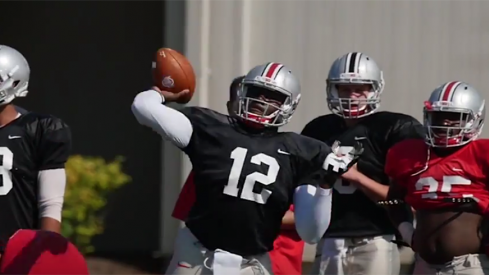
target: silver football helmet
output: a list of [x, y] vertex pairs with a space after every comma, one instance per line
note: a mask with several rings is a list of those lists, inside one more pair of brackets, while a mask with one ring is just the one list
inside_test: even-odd
[[[330, 69], [327, 80], [327, 89], [326, 87], [328, 107], [332, 113], [347, 119], [364, 117], [376, 111], [380, 105], [380, 97], [384, 87], [383, 73], [373, 59], [365, 54], [358, 52], [350, 52], [335, 60]], [[356, 98], [341, 96], [338, 90], [338, 85], [354, 85], [356, 84], [362, 85], [367, 84], [371, 86], [370, 90], [366, 95], [362, 95]]]
[[0, 45], [0, 106], [10, 103], [14, 98], [27, 96], [30, 73], [30, 68], [28, 62], [20, 52], [8, 46]]
[[452, 147], [464, 145], [475, 139], [481, 134], [485, 118], [485, 101], [475, 88], [466, 83], [458, 81], [453, 81], [444, 84], [434, 90], [431, 94], [429, 100], [425, 102], [424, 111], [424, 124], [427, 130], [426, 139], [426, 143], [433, 147]]
[[278, 127], [287, 124], [298, 106], [301, 96], [300, 80], [292, 73], [290, 69], [279, 63], [270, 62], [262, 65], [257, 66], [250, 70], [243, 80], [238, 93], [238, 106], [236, 115], [245, 121], [249, 121], [266, 126], [273, 126]]

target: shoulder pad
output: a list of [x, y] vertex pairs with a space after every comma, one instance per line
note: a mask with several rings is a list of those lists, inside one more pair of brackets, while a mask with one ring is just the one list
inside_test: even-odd
[[317, 137], [323, 131], [328, 128], [331, 128], [336, 129], [336, 128], [341, 126], [343, 121], [343, 118], [333, 114], [326, 114], [328, 115], [323, 115], [315, 118], [308, 123], [306, 125], [302, 131], [301, 134], [307, 136], [313, 137]]
[[410, 174], [412, 171], [421, 169], [425, 163], [427, 159], [426, 153], [428, 148], [424, 141], [419, 139], [408, 139], [397, 143], [389, 149], [386, 157], [385, 166], [385, 172], [389, 177], [394, 178], [402, 177]]
[[208, 125], [212, 125], [216, 123], [225, 123], [229, 124], [230, 117], [218, 112], [207, 108], [199, 107], [186, 107], [180, 110], [191, 122], [195, 126], [194, 124]]
[[414, 121], [418, 122], [418, 120], [412, 116], [407, 114], [399, 113], [395, 112], [381, 111], [383, 112], [378, 112], [371, 115], [370, 117], [377, 119], [380, 119], [384, 121], [389, 121], [393, 122], [397, 121], [401, 121], [405, 122]]
[[[322, 158], [323, 161], [326, 157], [330, 150], [329, 146], [325, 143], [315, 138], [295, 133], [296, 132], [283, 132], [279, 134], [285, 135], [287, 142], [292, 154], [302, 159], [306, 160], [310, 160], [316, 157]], [[320, 156], [324, 153], [324, 157]]]
[[32, 113], [27, 114], [29, 120], [28, 131], [32, 136], [36, 148], [36, 152], [39, 170], [43, 170], [63, 168], [71, 152], [72, 141], [70, 128], [65, 122], [58, 118], [51, 115], [44, 115]]

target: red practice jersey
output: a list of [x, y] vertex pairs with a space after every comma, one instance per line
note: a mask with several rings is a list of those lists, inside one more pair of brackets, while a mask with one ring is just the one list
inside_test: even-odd
[[195, 201], [195, 186], [193, 183], [193, 179], [194, 175], [193, 172], [190, 172], [182, 189], [175, 205], [172, 215], [175, 218], [184, 222], [189, 212]]
[[[274, 243], [274, 250], [270, 251], [270, 256], [272, 263], [273, 272], [277, 275], [298, 275], [302, 274], [302, 259], [304, 246], [304, 242], [300, 238], [295, 230], [282, 230]], [[172, 214], [173, 217], [184, 222], [195, 201], [195, 187], [193, 183], [193, 172], [191, 172], [186, 181], [178, 198]], [[294, 211], [293, 205], [291, 205], [290, 210]]]
[[[274, 249], [271, 251], [269, 253], [272, 263], [272, 267], [274, 274], [279, 275], [297, 275], [302, 274], [302, 259], [304, 248], [304, 243], [298, 234], [295, 230], [282, 230], [277, 238], [274, 242]], [[294, 211], [294, 207], [292, 204], [289, 211]]]
[[59, 234], [53, 232], [38, 230], [27, 230], [21, 229], [12, 236], [7, 243], [0, 265], [0, 274], [23, 274], [42, 275], [46, 274], [61, 275], [88, 275], [89, 271], [85, 259], [75, 246], [65, 238]]
[[408, 192], [404, 200], [415, 209], [453, 208], [455, 203], [442, 199], [449, 198], [465, 198], [472, 197], [477, 198], [480, 214], [486, 214], [489, 204], [489, 189], [488, 185], [489, 159], [487, 155], [489, 151], [489, 140], [482, 139], [471, 142], [449, 156], [443, 157], [437, 156], [432, 149], [421, 140], [407, 140], [398, 143], [389, 150], [386, 161], [385, 171], [395, 182]]

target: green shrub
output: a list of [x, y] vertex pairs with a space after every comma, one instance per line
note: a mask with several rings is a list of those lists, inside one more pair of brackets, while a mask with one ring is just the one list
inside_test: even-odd
[[107, 198], [109, 194], [123, 185], [130, 182], [131, 178], [122, 171], [122, 166], [123, 158], [119, 157], [112, 161], [108, 162], [99, 157], [86, 157], [78, 155], [73, 155], [68, 161], [66, 165], [67, 177], [67, 184], [63, 209], [62, 234], [69, 239], [79, 248], [82, 253], [89, 253], [94, 251], [91, 241], [94, 236], [103, 232], [104, 228], [103, 221], [100, 211], [107, 203]]

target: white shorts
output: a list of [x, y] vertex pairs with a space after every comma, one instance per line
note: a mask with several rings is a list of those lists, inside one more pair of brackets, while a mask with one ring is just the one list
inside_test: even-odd
[[397, 245], [391, 241], [396, 238], [392, 235], [383, 235], [383, 236], [360, 238], [327, 238], [323, 239], [318, 243], [315, 261], [311, 270], [310, 274], [333, 275], [364, 274], [369, 275], [390, 274], [395, 275], [400, 273], [400, 262], [399, 251]]

